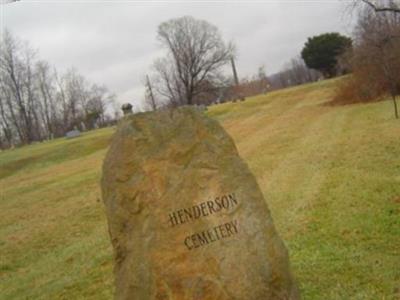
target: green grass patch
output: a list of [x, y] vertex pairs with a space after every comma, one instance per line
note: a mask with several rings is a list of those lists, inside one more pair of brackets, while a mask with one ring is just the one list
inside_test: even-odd
[[[278, 230], [288, 247], [293, 271], [298, 282], [304, 299], [400, 299], [400, 122], [392, 117], [392, 107], [389, 101], [341, 106], [326, 105], [332, 98], [337, 80], [330, 80], [283, 90], [250, 98], [243, 102], [227, 103], [211, 107], [207, 114], [221, 122], [234, 139], [240, 153], [255, 175], [268, 203]], [[87, 133], [76, 139], [61, 139], [0, 152], [0, 299], [111, 299], [113, 292], [112, 253], [99, 186], [102, 162], [114, 129], [108, 128]]]

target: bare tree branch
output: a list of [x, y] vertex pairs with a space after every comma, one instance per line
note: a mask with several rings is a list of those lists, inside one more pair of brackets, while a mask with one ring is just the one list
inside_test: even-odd
[[390, 1], [388, 6], [380, 6], [376, 4], [372, 1], [368, 0], [358, 0], [360, 1], [367, 5], [371, 8], [376, 12], [391, 12], [400, 13], [400, 9], [399, 4], [394, 2], [395, 1]]

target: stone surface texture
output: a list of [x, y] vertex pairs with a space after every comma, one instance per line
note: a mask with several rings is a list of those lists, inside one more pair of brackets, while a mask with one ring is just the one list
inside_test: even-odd
[[119, 125], [103, 165], [102, 189], [111, 239], [115, 254], [115, 298], [134, 300], [162, 299], [171, 300], [230, 300], [299, 299], [299, 295], [289, 269], [288, 253], [274, 226], [264, 197], [254, 177], [246, 164], [239, 156], [233, 141], [218, 122], [208, 117], [200, 110], [188, 107], [126, 116]]

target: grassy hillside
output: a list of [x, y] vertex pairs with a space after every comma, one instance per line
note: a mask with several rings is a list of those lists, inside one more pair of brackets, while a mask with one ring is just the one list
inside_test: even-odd
[[[384, 102], [333, 107], [325, 104], [332, 97], [335, 81], [326, 81], [251, 98], [244, 102], [219, 105], [210, 108], [209, 115], [219, 120], [235, 140], [240, 153], [255, 174], [270, 207], [278, 230], [289, 248], [293, 270], [301, 288], [304, 299], [400, 299], [400, 121], [393, 119], [391, 102]], [[0, 299], [110, 299], [113, 293], [112, 262], [112, 249], [109, 242], [105, 217], [98, 184], [101, 173], [101, 166], [113, 129], [104, 129], [86, 134], [79, 138], [71, 140], [60, 139], [52, 142], [34, 145], [0, 153]]]

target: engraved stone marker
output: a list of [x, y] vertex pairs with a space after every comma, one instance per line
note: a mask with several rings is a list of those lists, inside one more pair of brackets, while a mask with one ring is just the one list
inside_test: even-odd
[[143, 300], [153, 299], [178, 300], [234, 300], [299, 299], [298, 292], [290, 273], [287, 250], [276, 232], [266, 203], [254, 177], [243, 160], [239, 156], [233, 141], [219, 124], [206, 116], [200, 110], [188, 107], [126, 116], [120, 123], [103, 166], [102, 190], [108, 221], [110, 235], [115, 254], [116, 299]]

